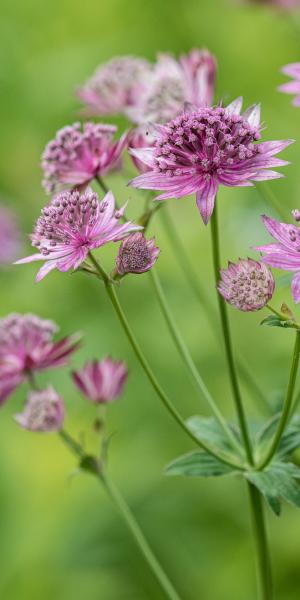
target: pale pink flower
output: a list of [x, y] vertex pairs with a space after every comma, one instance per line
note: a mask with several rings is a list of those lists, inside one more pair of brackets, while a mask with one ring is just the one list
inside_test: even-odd
[[8, 207], [1, 204], [0, 207], [0, 265], [5, 265], [9, 264], [15, 260], [17, 256], [19, 251], [20, 241], [20, 234], [15, 215], [8, 208]]
[[263, 308], [269, 301], [272, 297], [275, 287], [275, 282], [271, 272], [265, 265], [252, 259], [239, 259], [237, 265], [229, 261], [228, 268], [220, 271], [221, 275], [221, 279], [217, 287], [219, 292], [227, 302], [239, 310], [248, 312], [257, 311]]
[[143, 86], [143, 82], [149, 75], [151, 68], [150, 64], [144, 59], [128, 56], [114, 58], [108, 62], [100, 66], [92, 77], [88, 80], [84, 86], [78, 89], [77, 94], [86, 105], [88, 114], [103, 116], [101, 115], [126, 114], [127, 109], [136, 102], [136, 98]]
[[151, 171], [151, 167], [150, 167], [145, 163], [137, 158], [132, 150], [139, 149], [144, 149], [145, 147], [149, 147], [154, 146], [155, 142], [155, 137], [153, 137], [149, 131], [147, 126], [141, 125], [131, 131], [128, 137], [128, 146], [130, 155], [133, 163], [137, 170], [141, 173], [145, 173]]
[[123, 134], [119, 140], [114, 143], [113, 138], [117, 128], [111, 125], [87, 122], [81, 127], [81, 123], [75, 123], [58, 131], [55, 138], [47, 144], [42, 156], [42, 166], [44, 173], [43, 185], [46, 191], [50, 193], [59, 189], [70, 186], [81, 186], [86, 185], [96, 177], [100, 177], [119, 166], [121, 154], [127, 144], [127, 133]]
[[27, 379], [29, 373], [62, 366], [68, 363], [70, 356], [79, 346], [79, 337], [74, 335], [63, 338], [57, 342], [53, 341], [53, 337], [58, 330], [57, 326], [53, 321], [41, 319], [35, 315], [27, 314], [11, 314], [0, 321], [0, 403], [1, 405], [17, 387]]
[[290, 76], [293, 80], [278, 87], [279, 91], [289, 94], [296, 95], [292, 102], [294, 106], [299, 107], [300, 105], [300, 62], [286, 65], [282, 68], [282, 72], [286, 75]]
[[54, 432], [58, 431], [62, 428], [65, 414], [63, 400], [56, 392], [53, 387], [47, 387], [49, 388], [37, 391], [32, 391], [28, 394], [28, 398], [24, 408], [23, 412], [15, 415], [15, 419], [20, 426], [27, 430], [35, 432]]
[[125, 363], [112, 360], [109, 356], [100, 362], [96, 361], [88, 362], [81, 370], [73, 372], [72, 375], [74, 382], [79, 389], [88, 399], [97, 404], [102, 404], [109, 403], [121, 395], [128, 376], [128, 371]]
[[[295, 272], [292, 282], [291, 289], [295, 303], [300, 303], [300, 228], [291, 224], [281, 223], [264, 215], [262, 219], [267, 230], [276, 241], [276, 244], [269, 244], [257, 247], [255, 249], [265, 254], [261, 260], [272, 267], [288, 271]], [[296, 221], [300, 220], [300, 212], [296, 210], [292, 212]]]
[[151, 269], [158, 257], [160, 250], [155, 244], [155, 238], [148, 240], [145, 237], [140, 231], [129, 236], [121, 243], [116, 261], [116, 265], [117, 271], [120, 275], [124, 275], [126, 273], [132, 273], [141, 274]]
[[36, 281], [40, 281], [51, 271], [56, 268], [60, 271], [65, 272], [72, 268], [77, 269], [81, 263], [85, 261], [90, 251], [111, 242], [119, 241], [131, 232], [142, 228], [129, 221], [123, 222], [119, 220], [123, 217], [126, 205], [119, 210], [115, 210], [115, 198], [109, 191], [100, 203], [98, 195], [88, 188], [81, 194], [76, 190], [62, 192], [55, 197], [47, 207], [43, 209], [41, 215], [37, 221], [33, 234], [31, 235], [32, 245], [38, 248], [39, 252], [16, 262], [16, 264], [22, 264], [34, 261], [46, 261], [37, 273]]
[[289, 163], [273, 157], [294, 141], [288, 140], [256, 143], [260, 138], [260, 106], [254, 105], [241, 115], [242, 99], [239, 98], [226, 107], [202, 108], [192, 112], [185, 112], [165, 125], [156, 125], [156, 140], [154, 146], [142, 149], [130, 149], [131, 154], [152, 169], [134, 179], [128, 184], [136, 188], [160, 190], [165, 191], [155, 199], [160, 200], [179, 198], [195, 193], [198, 208], [205, 224], [207, 224], [213, 211], [216, 195], [220, 184], [230, 187], [245, 186], [252, 186], [254, 181], [270, 180], [283, 176], [270, 168], [287, 165]]

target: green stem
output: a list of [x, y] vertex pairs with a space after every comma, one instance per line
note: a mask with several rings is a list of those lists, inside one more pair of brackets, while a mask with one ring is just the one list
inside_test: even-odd
[[[251, 466], [253, 463], [253, 457], [251, 443], [249, 434], [240, 391], [236, 368], [234, 359], [232, 343], [226, 304], [221, 294], [217, 293], [218, 302], [221, 321], [224, 341], [228, 368], [234, 400], [242, 436], [248, 460]], [[220, 258], [219, 235], [218, 225], [217, 202], [211, 218], [212, 247], [214, 271], [216, 284], [219, 282], [221, 263]]]
[[107, 194], [109, 190], [103, 180], [100, 176], [96, 175], [95, 178], [103, 192], [105, 193], [103, 194]]
[[273, 596], [271, 568], [268, 547], [266, 530], [264, 512], [263, 503], [261, 495], [255, 486], [248, 482], [248, 489], [249, 493], [253, 528], [256, 548], [257, 564], [257, 573], [261, 600], [272, 600]]
[[104, 282], [107, 293], [126, 335], [135, 354], [147, 377], [158, 396], [168, 411], [182, 429], [198, 446], [222, 462], [231, 466], [236, 469], [243, 470], [242, 466], [219, 454], [198, 438], [188, 427], [177, 410], [160, 385], [155, 376], [136, 339], [132, 331], [121, 306], [114, 286], [101, 266], [90, 252], [89, 257]]
[[165, 596], [171, 600], [180, 600], [179, 596], [152, 551], [129, 507], [116, 487], [106, 474], [101, 474], [100, 478], [106, 490], [119, 512], [136, 542], [139, 548], [161, 587], [165, 594]]
[[259, 471], [263, 469], [269, 464], [277, 450], [280, 443], [281, 438], [284, 431], [290, 415], [294, 394], [296, 380], [299, 363], [300, 349], [300, 331], [297, 329], [296, 334], [289, 380], [286, 397], [284, 403], [283, 408], [276, 432], [275, 433], [272, 443], [265, 457], [258, 466]]
[[[217, 312], [214, 308], [209, 298], [201, 287], [198, 280], [198, 276], [193, 267], [183, 244], [177, 232], [171, 217], [168, 212], [167, 206], [160, 212], [162, 223], [167, 234], [175, 256], [187, 281], [201, 305], [205, 308], [211, 328], [215, 336], [219, 339], [219, 329], [217, 323]], [[271, 408], [263, 392], [253, 377], [251, 372], [248, 367], [247, 362], [240, 356], [237, 364], [246, 384], [251, 392], [251, 397], [256, 400], [259, 409], [264, 408], [264, 412], [269, 415]]]
[[66, 430], [61, 429], [58, 433], [59, 436], [64, 443], [69, 449], [71, 452], [81, 459], [82, 458], [84, 457], [84, 452], [80, 444], [75, 440], [72, 437]]
[[171, 335], [180, 355], [188, 369], [191, 375], [193, 380], [208, 404], [223, 430], [232, 444], [238, 451], [240, 454], [241, 448], [237, 440], [228, 426], [223, 416], [211, 395], [202, 378], [190, 353], [179, 331], [172, 315], [164, 293], [157, 273], [155, 269], [150, 269], [149, 275], [157, 298]]

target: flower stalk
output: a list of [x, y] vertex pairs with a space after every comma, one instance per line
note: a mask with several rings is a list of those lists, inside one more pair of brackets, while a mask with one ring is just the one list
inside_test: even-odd
[[264, 511], [262, 496], [255, 486], [248, 482], [248, 487], [254, 535], [255, 540], [257, 563], [257, 575], [259, 584], [260, 600], [272, 600], [273, 596], [271, 568], [268, 547]]

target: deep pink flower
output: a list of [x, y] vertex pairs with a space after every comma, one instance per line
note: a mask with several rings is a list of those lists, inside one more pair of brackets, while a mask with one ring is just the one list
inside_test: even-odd
[[19, 251], [20, 241], [20, 233], [17, 224], [15, 216], [6, 206], [0, 204], [0, 264], [5, 265], [9, 264], [15, 260], [17, 256]]
[[46, 262], [37, 273], [36, 281], [40, 281], [51, 271], [56, 268], [63, 272], [72, 268], [77, 269], [82, 262], [87, 258], [89, 251], [100, 247], [112, 241], [119, 241], [132, 231], [142, 229], [130, 221], [123, 223], [119, 222], [124, 213], [126, 204], [119, 210], [115, 211], [115, 198], [109, 191], [100, 203], [98, 195], [88, 188], [82, 195], [77, 191], [68, 191], [62, 192], [55, 197], [47, 207], [43, 209], [31, 238], [33, 246], [38, 248], [40, 252], [20, 260], [15, 264], [22, 264], [42, 260]]
[[231, 187], [253, 185], [252, 181], [259, 181], [283, 177], [280, 173], [269, 169], [273, 167], [283, 166], [289, 163], [273, 157], [289, 145], [293, 140], [274, 141], [255, 144], [260, 138], [260, 109], [258, 105], [254, 105], [241, 115], [242, 99], [238, 98], [227, 107], [203, 108], [191, 113], [186, 112], [167, 124], [156, 126], [157, 138], [154, 147], [131, 150], [132, 155], [150, 167], [151, 171], [136, 177], [129, 184], [136, 188], [164, 190], [156, 199], [163, 200], [170, 198], [179, 198], [195, 193], [198, 207], [204, 223], [207, 224], [212, 214], [219, 185]]
[[109, 403], [121, 395], [128, 376], [128, 371], [125, 363], [112, 360], [108, 357], [99, 362], [97, 361], [89, 362], [80, 370], [72, 373], [73, 379], [79, 389], [88, 399], [97, 404]]
[[227, 302], [239, 310], [248, 312], [257, 311], [263, 308], [269, 301], [272, 297], [275, 287], [275, 282], [271, 272], [265, 265], [257, 261], [250, 259], [240, 259], [237, 265], [229, 261], [228, 268], [221, 270], [221, 279], [217, 287], [219, 292]]
[[43, 183], [45, 190], [50, 193], [67, 186], [77, 186], [86, 185], [96, 177], [104, 175], [119, 165], [121, 154], [127, 143], [127, 132], [117, 142], [113, 142], [113, 137], [117, 129], [114, 125], [98, 124], [86, 122], [81, 129], [80, 123], [75, 123], [58, 131], [54, 140], [50, 141], [47, 145], [42, 156], [42, 166], [45, 177]]
[[117, 271], [120, 275], [124, 275], [126, 273], [133, 273], [140, 274], [150, 270], [156, 261], [159, 254], [160, 250], [155, 244], [155, 238], [148, 240], [145, 237], [140, 231], [129, 236], [121, 243], [116, 261], [116, 265]]
[[35, 432], [53, 432], [58, 431], [62, 428], [65, 414], [63, 400], [51, 386], [46, 389], [38, 391], [32, 391], [28, 394], [28, 398], [24, 408], [23, 412], [15, 415], [15, 419], [20, 426], [27, 430]]
[[80, 99], [86, 104], [88, 114], [101, 116], [121, 113], [126, 115], [126, 111], [136, 100], [136, 98], [143, 86], [143, 82], [149, 75], [151, 67], [147, 60], [129, 56], [117, 57], [102, 65], [97, 69], [95, 73], [77, 93]]
[[0, 321], [0, 404], [2, 404], [19, 385], [24, 382], [29, 372], [33, 372], [66, 365], [70, 356], [79, 346], [79, 336], [68, 336], [57, 342], [52, 341], [54, 334], [58, 331], [58, 327], [53, 321], [43, 320], [32, 314], [12, 314]]
[[[264, 215], [262, 219], [267, 230], [278, 243], [265, 245], [257, 247], [255, 249], [265, 254], [262, 259], [266, 264], [276, 268], [297, 273], [293, 277], [291, 288], [293, 298], [296, 303], [300, 303], [300, 228], [291, 224], [281, 223]], [[292, 212], [296, 221], [300, 221], [300, 214], [297, 210]]]
[[295, 98], [293, 100], [293, 105], [299, 108], [300, 104], [300, 63], [293, 63], [287, 65], [282, 68], [282, 72], [288, 76], [292, 77], [292, 81], [285, 83], [278, 87], [279, 91], [289, 94], [295, 95]]

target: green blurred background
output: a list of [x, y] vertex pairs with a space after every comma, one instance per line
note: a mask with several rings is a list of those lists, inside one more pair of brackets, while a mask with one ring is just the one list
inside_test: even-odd
[[[300, 111], [291, 106], [290, 98], [275, 91], [284, 78], [279, 73], [280, 66], [300, 59], [300, 37], [295, 19], [260, 7], [244, 6], [226, 0], [110, 0], [79, 2], [68, 0], [52, 0], [48, 3], [35, 0], [2, 0], [0, 29], [1, 199], [16, 209], [25, 238], [46, 199], [41, 188], [40, 153], [59, 127], [77, 120], [79, 107], [73, 92], [101, 62], [120, 54], [138, 54], [153, 60], [157, 51], [185, 52], [194, 47], [206, 47], [216, 54], [219, 65], [217, 96], [228, 101], [243, 94], [246, 105], [262, 101], [262, 117], [267, 126], [266, 139], [300, 138]], [[117, 323], [100, 285], [83, 275], [53, 273], [38, 285], [33, 284], [36, 264], [1, 271], [0, 313], [29, 311], [58, 322], [64, 335], [80, 329], [86, 342], [72, 363], [80, 366], [85, 359], [111, 354], [128, 362], [131, 375], [123, 398], [109, 409], [109, 430], [115, 433], [111, 446], [110, 470], [167, 571], [185, 600], [253, 600], [256, 596], [254, 558], [245, 485], [238, 479], [192, 480], [162, 477], [165, 463], [193, 447], [169, 417], [148, 384]], [[24, 400], [24, 387], [1, 409], [0, 498], [0, 597], [6, 600], [161, 600], [161, 592], [125, 528], [100, 486], [88, 475], [75, 476], [76, 464], [54, 435], [37, 435], [19, 430], [12, 418]], [[158, 215], [151, 228], [162, 250], [157, 268], [176, 318], [209, 388], [228, 417], [234, 414], [225, 368], [221, 342], [215, 338], [204, 311], [183, 276]], [[147, 276], [127, 278], [121, 290], [122, 302], [153, 366], [184, 416], [207, 411], [193, 388], [167, 333]], [[291, 333], [259, 327], [262, 314], [246, 315], [230, 311], [237, 351], [242, 353], [255, 377], [273, 402], [281, 397], [286, 384], [292, 341]], [[258, 215], [266, 211], [275, 215], [254, 189], [221, 190], [219, 201], [223, 234], [222, 247], [224, 260], [250, 255], [250, 247], [267, 239]], [[278, 600], [299, 600], [300, 515], [287, 505], [280, 520], [267, 512]], [[188, 251], [198, 277], [214, 308], [216, 302], [211, 267], [209, 230], [202, 225], [193, 200], [170, 201], [167, 208]], [[51, 382], [64, 394], [68, 410], [67, 427], [76, 435], [85, 433], [89, 449], [97, 442], [89, 432], [95, 411], [72, 387], [68, 368], [42, 375], [40, 382]], [[293, 164], [285, 169], [286, 178], [269, 184], [288, 215], [289, 208], [298, 207], [300, 150], [298, 142], [284, 153]], [[120, 202], [129, 199], [131, 216], [139, 214], [144, 193], [128, 189], [120, 174], [106, 179]], [[261, 417], [257, 401], [244, 388], [245, 402], [253, 418]], [[283, 299], [291, 304], [289, 288], [279, 288], [275, 303]], [[115, 245], [104, 253], [107, 266], [111, 265], [116, 251]]]

